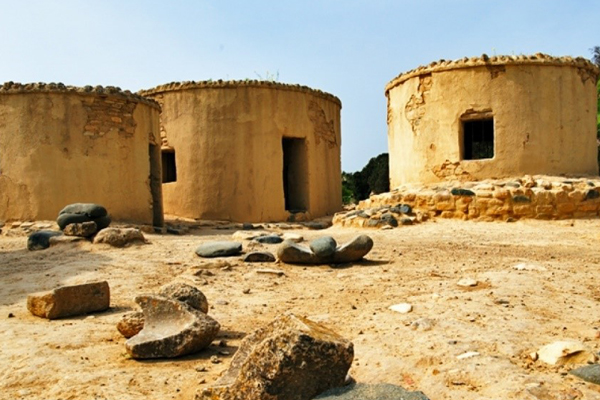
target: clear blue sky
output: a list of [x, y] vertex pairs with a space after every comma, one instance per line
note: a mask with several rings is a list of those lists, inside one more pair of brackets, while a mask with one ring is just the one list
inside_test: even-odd
[[349, 172], [361, 169], [369, 159], [387, 150], [385, 84], [401, 72], [441, 59], [455, 59], [467, 56], [533, 53], [542, 52], [557, 56], [568, 55], [590, 57], [589, 47], [600, 44], [600, 0], [364, 0], [280, 0], [276, 1], [244, 0], [184, 0], [0, 0], [0, 81], [31, 82], [61, 82], [72, 85], [111, 85], [134, 91], [173, 81], [217, 79], [258, 79], [279, 73], [279, 82], [301, 84], [332, 93], [342, 99], [342, 168]]

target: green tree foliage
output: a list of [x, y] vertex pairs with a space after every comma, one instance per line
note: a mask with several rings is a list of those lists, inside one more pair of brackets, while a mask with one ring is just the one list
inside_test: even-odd
[[375, 157], [370, 159], [366, 166], [360, 171], [353, 173], [342, 172], [342, 195], [344, 204], [347, 204], [368, 198], [371, 193], [381, 193], [389, 191], [389, 158], [388, 153], [383, 153]]

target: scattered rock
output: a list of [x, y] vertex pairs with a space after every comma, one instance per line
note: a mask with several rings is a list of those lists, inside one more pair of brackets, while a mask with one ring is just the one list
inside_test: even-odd
[[232, 234], [232, 238], [235, 240], [252, 240], [259, 237], [265, 236], [270, 234], [269, 232], [265, 231], [254, 231], [240, 230], [242, 231], [237, 231]]
[[419, 391], [410, 392], [399, 386], [385, 383], [369, 384], [358, 383], [332, 389], [316, 397], [315, 400], [403, 400], [429, 400], [429, 398]]
[[88, 237], [93, 236], [97, 232], [98, 228], [96, 223], [92, 221], [77, 223], [72, 223], [67, 225], [63, 230], [64, 234], [68, 236]]
[[246, 255], [243, 259], [244, 262], [273, 262], [276, 260], [275, 257], [272, 253], [268, 252], [251, 252]]
[[327, 229], [330, 225], [330, 223], [323, 221], [312, 221], [304, 223], [305, 226], [310, 229], [317, 230]]
[[460, 360], [470, 358], [475, 357], [480, 355], [480, 353], [475, 351], [468, 351], [470, 352], [466, 352], [457, 356], [456, 358]]
[[28, 250], [32, 251], [45, 249], [49, 248], [51, 244], [50, 242], [50, 238], [62, 235], [62, 232], [44, 230], [42, 231], [35, 232], [28, 236], [27, 246]]
[[[326, 256], [319, 256], [307, 248], [299, 245], [290, 241], [284, 241], [282, 245], [278, 248], [278, 258], [284, 262], [294, 264], [326, 264], [331, 263], [338, 264], [355, 262], [363, 258], [373, 247], [373, 241], [368, 235], [360, 235], [344, 245], [338, 247], [332, 255]], [[328, 251], [328, 247], [331, 246], [331, 242], [327, 243], [318, 243], [314, 247], [318, 246], [323, 255]]]
[[318, 257], [324, 259], [331, 257], [335, 253], [337, 246], [336, 241], [330, 236], [324, 236], [315, 239], [310, 242], [309, 246], [312, 252]]
[[589, 362], [595, 362], [597, 358], [595, 354], [582, 343], [577, 341], [568, 340], [566, 341], [558, 341], [547, 345], [541, 348], [537, 351], [539, 360], [552, 365], [577, 364], [583, 364]]
[[283, 238], [278, 235], [274, 234], [269, 234], [271, 235], [267, 235], [254, 238], [253, 240], [260, 243], [267, 244], [278, 244], [282, 242], [283, 242]]
[[183, 283], [172, 283], [162, 287], [158, 293], [159, 295], [169, 299], [181, 301], [191, 307], [204, 313], [208, 313], [209, 305], [206, 297], [200, 290], [193, 286]]
[[27, 299], [27, 308], [32, 314], [43, 318], [54, 319], [100, 311], [108, 310], [110, 303], [110, 291], [108, 283], [105, 281], [77, 285], [61, 287], [48, 292], [38, 293], [29, 295]]
[[475, 194], [472, 190], [460, 188], [455, 188], [451, 189], [451, 194], [455, 196], [475, 196]]
[[427, 318], [421, 318], [411, 323], [410, 327], [414, 330], [424, 331], [428, 331], [432, 329], [434, 324], [433, 321]]
[[413, 225], [414, 222], [413, 218], [408, 217], [404, 217], [400, 219], [400, 224], [404, 226], [411, 225]]
[[293, 242], [298, 243], [302, 242], [305, 239], [301, 235], [293, 233], [284, 233], [281, 237], [285, 240], [289, 240]]
[[105, 243], [103, 244], [108, 244], [114, 247], [122, 247], [134, 243], [147, 243], [143, 234], [138, 228], [106, 228], [98, 232], [93, 241], [94, 244]]
[[461, 278], [457, 283], [458, 286], [463, 287], [473, 287], [478, 285], [478, 281], [470, 278]]
[[206, 258], [221, 257], [225, 257], [239, 255], [242, 249], [242, 244], [238, 242], [224, 241], [215, 241], [213, 242], [208, 242], [201, 245], [195, 251], [198, 256]]
[[354, 356], [353, 344], [327, 328], [307, 319], [288, 314], [279, 317], [266, 326], [257, 330], [244, 338], [232, 360], [229, 368], [215, 386], [197, 393], [197, 400], [219, 399], [224, 400], [242, 399], [247, 400], [283, 399], [288, 400], [308, 400], [329, 389], [343, 385]]
[[369, 236], [365, 235], [360, 235], [337, 249], [334, 255], [333, 263], [346, 263], [358, 261], [364, 257], [371, 250], [373, 246], [373, 240]]
[[117, 328], [120, 333], [126, 338], [130, 338], [136, 335], [143, 329], [144, 325], [144, 315], [142, 311], [137, 311], [133, 312], [127, 313], [122, 316], [120, 321], [117, 324]]
[[398, 312], [404, 314], [411, 312], [413, 308], [411, 304], [405, 303], [401, 303], [399, 304], [393, 305], [389, 307], [390, 310]]
[[182, 302], [153, 295], [137, 296], [136, 301], [142, 308], [144, 315], [144, 328], [136, 335], [126, 341], [126, 349], [132, 358], [138, 359], [157, 358], [171, 358], [193, 353], [208, 347], [216, 336], [220, 328], [219, 323], [204, 313], [197, 310]]
[[584, 380], [595, 384], [600, 385], [600, 364], [592, 364], [575, 369], [570, 371], [569, 373], [580, 378]]
[[520, 263], [512, 267], [516, 270], [523, 271], [539, 271], [544, 272], [542, 271], [547, 271], [547, 268], [544, 267], [539, 265], [526, 263]]
[[280, 270], [270, 269], [258, 269], [257, 268], [256, 273], [263, 274], [271, 274], [280, 276], [284, 276], [285, 274], [285, 272]]

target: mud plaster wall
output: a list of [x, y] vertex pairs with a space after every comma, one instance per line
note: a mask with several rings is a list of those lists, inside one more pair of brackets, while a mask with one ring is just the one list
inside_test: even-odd
[[163, 184], [164, 213], [191, 218], [242, 221], [284, 221], [291, 215], [285, 210], [283, 180], [282, 138], [304, 138], [306, 145], [306, 176], [308, 180], [308, 218], [333, 214], [341, 208], [340, 121], [340, 101], [332, 95], [281, 84], [225, 82], [221, 84], [175, 84], [173, 88], [165, 87], [144, 93], [153, 98], [162, 105], [161, 122], [162, 145], [175, 150], [177, 181]]
[[[598, 174], [596, 136], [596, 87], [597, 69], [587, 62], [569, 62], [559, 59], [532, 56], [536, 59], [474, 60], [467, 61], [455, 68], [451, 65], [439, 65], [409, 73], [391, 82], [386, 89], [388, 100], [388, 139], [390, 155], [390, 170], [391, 188], [406, 183], [430, 183], [453, 179], [474, 180], [531, 174]], [[494, 118], [494, 159], [461, 160], [461, 118], [474, 113], [489, 114]]]
[[118, 96], [63, 92], [25, 91], [9, 92], [0, 90], [0, 198], [0, 220], [18, 220], [55, 219], [59, 211], [67, 204], [78, 202], [95, 202], [105, 206], [115, 220], [152, 223], [152, 197], [150, 191], [149, 141], [157, 141], [159, 111], [158, 106], [140, 102], [125, 96]]

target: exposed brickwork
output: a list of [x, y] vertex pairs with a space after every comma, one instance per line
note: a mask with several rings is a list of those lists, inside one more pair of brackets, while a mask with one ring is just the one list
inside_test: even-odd
[[97, 97], [86, 97], [82, 99], [83, 108], [87, 111], [87, 121], [84, 130], [84, 135], [90, 137], [100, 137], [110, 132], [116, 132], [121, 135], [130, 136], [135, 133], [136, 123], [133, 117], [133, 113], [138, 103], [127, 98], [105, 97]]

